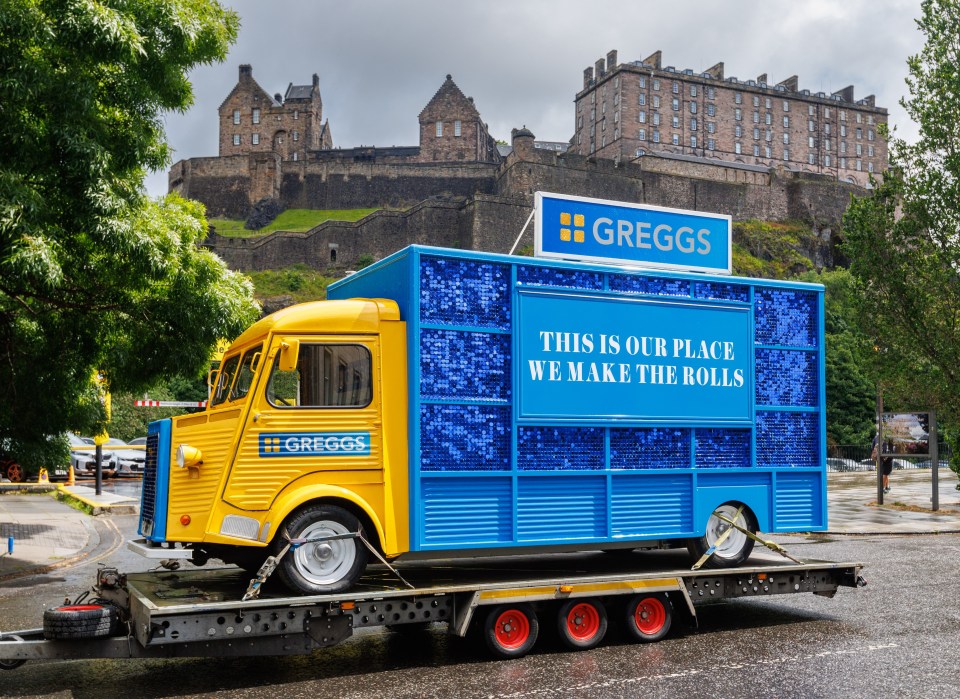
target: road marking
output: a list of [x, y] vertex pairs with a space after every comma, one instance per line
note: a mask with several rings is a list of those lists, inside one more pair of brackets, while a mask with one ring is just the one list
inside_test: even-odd
[[893, 649], [900, 647], [895, 643], [869, 645], [865, 647], [842, 650], [826, 651], [758, 660], [750, 662], [735, 662], [717, 665], [702, 669], [693, 668], [670, 673], [647, 675], [636, 677], [607, 679], [602, 681], [557, 687], [543, 687], [527, 691], [486, 695], [488, 699], [512, 699], [518, 697], [551, 696], [574, 696], [588, 690], [625, 687], [636, 683], [697, 676], [706, 674], [713, 675], [723, 670], [740, 670], [745, 668], [778, 665], [820, 658], [853, 655]]

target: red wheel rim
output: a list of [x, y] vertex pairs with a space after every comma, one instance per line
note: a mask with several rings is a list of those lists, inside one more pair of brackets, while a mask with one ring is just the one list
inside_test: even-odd
[[22, 469], [20, 465], [16, 463], [11, 463], [8, 468], [7, 474], [8, 479], [12, 482], [21, 482], [23, 478], [23, 474]]
[[634, 613], [634, 622], [639, 632], [645, 635], [653, 635], [659, 632], [664, 626], [666, 619], [666, 611], [661, 600], [652, 597], [643, 599], [636, 605]]
[[72, 605], [68, 606], [63, 606], [56, 608], [59, 611], [87, 611], [100, 610], [104, 608], [102, 605]]
[[497, 643], [506, 649], [513, 650], [519, 648], [528, 640], [530, 633], [530, 621], [524, 613], [515, 609], [510, 609], [501, 613], [497, 618], [495, 624], [495, 636]]
[[592, 604], [584, 602], [577, 604], [570, 609], [566, 617], [567, 631], [572, 638], [581, 641], [592, 639], [598, 633], [600, 625], [600, 615], [596, 607]]

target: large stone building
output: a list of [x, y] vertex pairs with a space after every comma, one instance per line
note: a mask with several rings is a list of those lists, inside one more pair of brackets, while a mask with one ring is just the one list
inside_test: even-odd
[[800, 89], [796, 75], [773, 85], [764, 74], [746, 81], [725, 76], [722, 62], [703, 72], [662, 66], [660, 50], [640, 62], [618, 63], [616, 50], [583, 71], [583, 88], [575, 98], [575, 132], [570, 146], [573, 153], [626, 161], [653, 152], [673, 154], [766, 167], [782, 166], [788, 169], [826, 174], [847, 182], [866, 185], [870, 174], [886, 169], [887, 145], [878, 135], [878, 126], [887, 121], [887, 110], [876, 106], [873, 95], [854, 101], [853, 85], [831, 94]]
[[334, 147], [329, 124], [323, 121], [323, 109], [319, 86], [319, 76], [314, 73], [311, 85], [289, 85], [284, 96], [278, 93], [271, 97], [253, 78], [251, 65], [239, 66], [239, 80], [218, 109], [219, 119], [219, 156], [231, 156], [275, 152], [284, 160], [301, 160], [311, 151]]

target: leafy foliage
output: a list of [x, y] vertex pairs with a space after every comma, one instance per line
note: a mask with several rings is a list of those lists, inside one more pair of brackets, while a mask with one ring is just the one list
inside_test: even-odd
[[322, 300], [326, 298], [326, 287], [335, 280], [326, 276], [302, 263], [278, 270], [266, 270], [250, 272], [249, 276], [254, 285], [256, 296], [262, 299], [280, 296], [290, 296], [293, 303], [299, 303], [315, 300]]
[[891, 167], [869, 197], [854, 200], [845, 217], [846, 250], [861, 298], [861, 324], [876, 343], [873, 370], [882, 381], [886, 402], [902, 408], [936, 408], [939, 421], [948, 427], [947, 434], [958, 434], [954, 428], [960, 416], [960, 201], [960, 136], [956, 116], [960, 108], [960, 42], [960, 3], [956, 0], [924, 0], [918, 26], [927, 38], [921, 53], [908, 59], [910, 96], [900, 102], [919, 127], [919, 138], [914, 144], [888, 134]]
[[164, 375], [200, 373], [217, 338], [234, 336], [257, 315], [249, 282], [196, 245], [207, 233], [202, 206], [171, 196], [159, 201], [147, 200], [142, 185], [146, 170], [163, 168], [170, 161], [161, 116], [165, 110], [184, 110], [193, 100], [187, 72], [196, 65], [222, 59], [238, 31], [238, 18], [213, 0], [0, 0], [0, 444], [27, 465], [38, 460], [51, 443], [46, 437], [72, 429], [92, 435], [103, 427], [104, 411], [90, 380], [95, 370], [105, 373], [114, 392], [137, 391]]
[[746, 220], [733, 223], [733, 273], [743, 276], [762, 278], [787, 279], [814, 269], [810, 254], [818, 242], [809, 225], [799, 222], [777, 222], [753, 220]]

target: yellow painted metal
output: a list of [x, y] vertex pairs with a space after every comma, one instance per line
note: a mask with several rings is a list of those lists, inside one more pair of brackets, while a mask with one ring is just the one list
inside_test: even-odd
[[676, 578], [660, 579], [623, 580], [592, 583], [552, 585], [548, 586], [524, 587], [480, 591], [480, 600], [528, 599], [535, 598], [541, 599], [589, 594], [595, 595], [624, 593], [654, 589], [659, 590], [678, 590], [682, 585], [681, 581]]
[[[174, 418], [171, 446], [171, 464], [179, 444], [199, 449], [203, 460], [192, 469], [171, 468], [167, 540], [261, 546], [266, 543], [220, 535], [224, 516], [238, 515], [255, 519], [261, 524], [270, 523], [269, 538], [275, 536], [285, 518], [298, 507], [318, 499], [347, 502], [366, 513], [375, 526], [386, 556], [393, 557], [409, 550], [406, 329], [394, 301], [360, 300], [315, 302], [287, 308], [257, 322], [237, 339], [226, 352], [225, 358], [263, 348], [247, 397], [209, 408], [204, 413]], [[290, 341], [363, 345], [373, 359], [373, 401], [364, 408], [277, 409], [265, 400], [265, 386], [282, 345]], [[370, 456], [259, 457], [259, 437], [262, 432], [369, 432]], [[190, 525], [181, 525], [180, 517], [189, 513]]]

